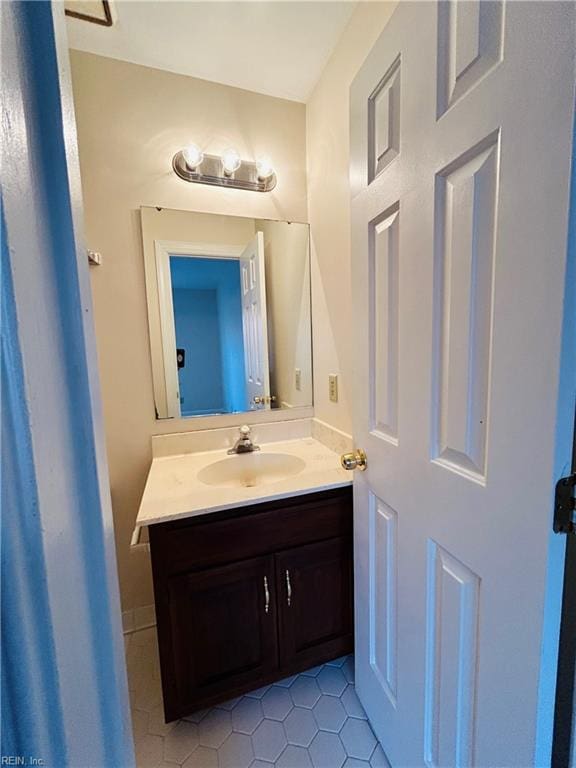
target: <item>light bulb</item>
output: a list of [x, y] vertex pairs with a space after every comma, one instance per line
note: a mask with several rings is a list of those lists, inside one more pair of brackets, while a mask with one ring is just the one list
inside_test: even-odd
[[191, 171], [195, 171], [201, 164], [204, 158], [202, 150], [196, 144], [191, 144], [181, 151], [187, 166]]
[[257, 175], [260, 180], [264, 180], [268, 178], [274, 174], [274, 169], [269, 158], [263, 157], [258, 159], [256, 165], [257, 171]]
[[241, 163], [241, 159], [239, 153], [234, 149], [227, 149], [223, 154], [221, 159], [223, 168], [225, 175], [232, 175], [240, 167]]

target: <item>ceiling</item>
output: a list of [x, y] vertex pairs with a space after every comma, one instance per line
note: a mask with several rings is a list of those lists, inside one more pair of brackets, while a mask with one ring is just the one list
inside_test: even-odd
[[114, 24], [108, 27], [69, 17], [67, 23], [70, 47], [104, 56], [213, 81], [274, 96], [302, 102], [307, 101], [356, 4], [352, 2], [280, 0], [222, 2], [211, 0], [200, 2], [165, 0], [115, 0], [111, 5]]

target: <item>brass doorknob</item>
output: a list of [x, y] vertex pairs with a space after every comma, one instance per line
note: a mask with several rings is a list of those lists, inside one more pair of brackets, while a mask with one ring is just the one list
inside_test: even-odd
[[257, 405], [262, 404], [270, 404], [276, 402], [276, 396], [259, 396], [255, 395], [253, 399], [253, 403]]
[[357, 469], [361, 471], [365, 471], [367, 467], [367, 457], [365, 451], [361, 449], [356, 449], [355, 451], [348, 453], [341, 454], [341, 465], [346, 470], [352, 470]]

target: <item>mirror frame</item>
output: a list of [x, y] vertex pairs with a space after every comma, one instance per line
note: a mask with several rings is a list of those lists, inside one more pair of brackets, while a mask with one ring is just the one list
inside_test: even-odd
[[[263, 216], [241, 216], [219, 212], [170, 208], [163, 206], [151, 206], [141, 205], [139, 211], [144, 265], [149, 341], [149, 351], [152, 380], [154, 413], [157, 426], [164, 425], [168, 428], [160, 431], [173, 431], [176, 424], [179, 431], [192, 431], [240, 425], [246, 422], [257, 423], [289, 421], [312, 418], [314, 414], [314, 404], [294, 407], [188, 416], [158, 416], [161, 411], [169, 412], [166, 396], [166, 377], [165, 366], [155, 364], [155, 359], [163, 361], [162, 324], [158, 286], [161, 278], [159, 274], [157, 252], [159, 244], [162, 248], [169, 246], [171, 253], [177, 253], [186, 244], [186, 254], [190, 254], [190, 248], [200, 244], [180, 240], [160, 239], [145, 241], [145, 220], [146, 212], [167, 210], [183, 213], [229, 217], [250, 220], [258, 219], [272, 222], [304, 225], [308, 227], [308, 260], [310, 271], [310, 361], [312, 402], [314, 396], [312, 305], [311, 244], [310, 227], [309, 223], [267, 218]], [[220, 246], [214, 243], [202, 247], [211, 251], [212, 257], [217, 257], [219, 247], [224, 254], [231, 253], [230, 249], [243, 249], [239, 246]], [[159, 403], [157, 398], [164, 396], [164, 401]]]

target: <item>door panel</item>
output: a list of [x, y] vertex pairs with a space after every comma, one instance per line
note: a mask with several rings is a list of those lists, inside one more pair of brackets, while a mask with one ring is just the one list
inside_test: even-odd
[[396, 157], [400, 150], [400, 57], [391, 66], [369, 98], [368, 111], [368, 116], [370, 136], [369, 141], [369, 167], [370, 179], [372, 180]]
[[499, 134], [496, 132], [435, 175], [435, 228], [437, 233], [434, 268], [433, 388], [433, 417], [432, 458], [444, 466], [481, 482], [485, 481], [486, 443], [488, 416], [488, 392], [492, 339], [492, 296], [495, 249], [495, 222], [498, 191]]
[[428, 613], [426, 627], [425, 743], [424, 756], [428, 765], [473, 765], [473, 737], [476, 694], [476, 671], [479, 663], [477, 638], [478, 632], [480, 578], [434, 542], [429, 540], [427, 556]]
[[258, 678], [275, 669], [278, 663], [276, 621], [276, 609], [273, 556], [268, 556], [246, 561], [228, 566], [174, 576], [169, 581], [170, 617], [172, 636], [175, 680], [182, 709], [194, 701]]
[[336, 538], [286, 551], [276, 555], [276, 574], [280, 615], [280, 655], [281, 665], [286, 667], [307, 662], [312, 666], [321, 658], [335, 657], [351, 652], [353, 639], [351, 542], [349, 538]]
[[500, 0], [468, 0], [464, 2], [441, 2], [438, 9], [438, 72], [437, 76], [438, 92], [438, 117], [472, 89], [502, 58], [503, 41], [502, 28], [504, 3]]
[[398, 565], [397, 532], [397, 512], [371, 493], [369, 503], [370, 526], [369, 575], [370, 623], [369, 654], [370, 665], [376, 678], [388, 697], [392, 705], [396, 707], [397, 687], [397, 660], [398, 648], [397, 625], [397, 569]]
[[398, 345], [399, 242], [400, 220], [399, 206], [397, 202], [370, 223], [369, 246], [370, 298], [369, 332], [370, 344], [370, 368], [372, 372], [370, 391], [370, 427], [372, 434], [397, 445], [398, 435], [397, 427], [398, 417]]
[[574, 5], [560, 2], [415, 2], [400, 3], [353, 83], [351, 91], [352, 270], [355, 343], [354, 431], [356, 443], [367, 451], [368, 469], [355, 477], [356, 680], [358, 692], [392, 765], [533, 766], [538, 749], [537, 724], [548, 716], [540, 685], [555, 669], [555, 658], [541, 657], [546, 601], [557, 598], [546, 576], [554, 571], [559, 548], [550, 547], [557, 409], [566, 250], [568, 184], [574, 85]]

